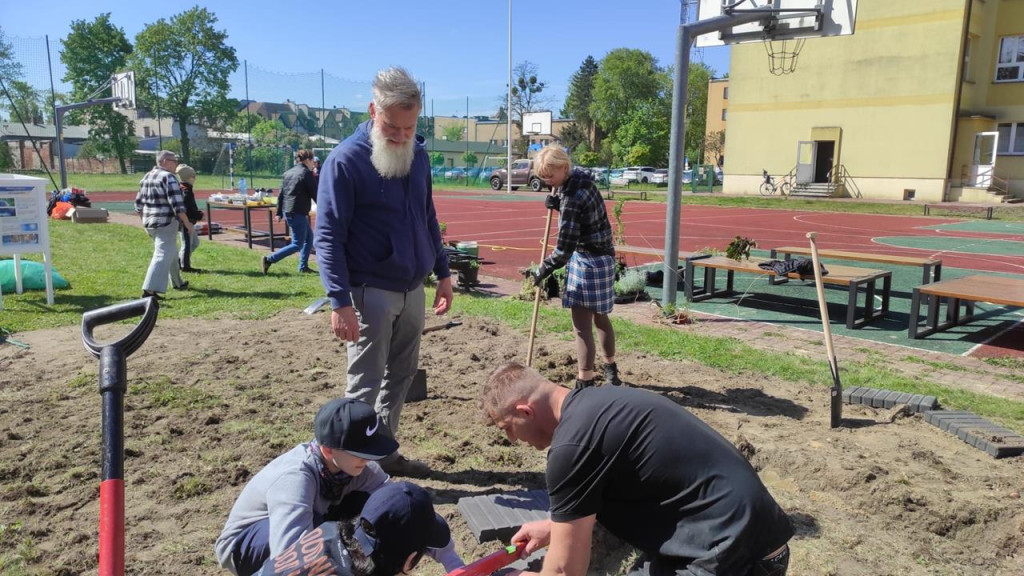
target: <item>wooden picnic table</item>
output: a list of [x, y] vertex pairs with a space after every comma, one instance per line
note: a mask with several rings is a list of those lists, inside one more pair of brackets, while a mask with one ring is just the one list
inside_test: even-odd
[[[828, 274], [822, 277], [823, 283], [847, 287], [848, 293], [846, 326], [851, 329], [859, 328], [868, 322], [885, 315], [889, 309], [891, 285], [891, 271], [866, 269], [857, 267], [830, 265], [828, 269]], [[687, 260], [685, 274], [685, 294], [688, 301], [696, 302], [733, 293], [734, 272], [745, 272], [770, 276], [770, 280], [779, 277], [773, 270], [760, 268], [758, 264], [768, 259], [752, 258], [743, 262], [724, 257], [716, 256], [701, 259]], [[721, 290], [716, 289], [716, 270], [727, 270], [726, 288]], [[876, 309], [874, 301], [878, 280], [882, 281], [881, 296], [882, 302], [880, 307]], [[865, 295], [864, 311], [858, 319], [857, 311], [858, 297], [862, 290]], [[702, 286], [698, 286], [694, 272], [697, 267], [704, 267], [704, 281]], [[803, 276], [798, 273], [789, 273], [784, 279], [813, 280], [813, 275]]]
[[[248, 244], [248, 248], [252, 248], [253, 237], [269, 237], [269, 247], [273, 252], [275, 237], [273, 222], [276, 210], [276, 205], [235, 204], [206, 200], [206, 221], [212, 224], [212, 213], [214, 209], [233, 210], [242, 210], [244, 225], [239, 229], [245, 234]], [[268, 230], [253, 230], [252, 215], [253, 211], [257, 212], [266, 211], [268, 218]], [[208, 226], [208, 238], [212, 241], [212, 226]]]
[[[929, 335], [970, 321], [974, 316], [974, 304], [978, 301], [1011, 306], [1024, 307], [1024, 279], [997, 276], [974, 275], [920, 286], [914, 288], [911, 303], [908, 336], [912, 339], [922, 338]], [[920, 310], [922, 302], [927, 302], [926, 328], [922, 331], [919, 324]], [[939, 309], [944, 298], [947, 302], [947, 313], [943, 322], [939, 323]], [[964, 304], [965, 314], [960, 316], [960, 304]]]
[[[818, 249], [819, 257], [826, 258], [912, 266], [919, 266], [923, 268], [923, 283], [937, 282], [941, 280], [942, 259], [930, 257], [925, 258], [839, 250], [829, 249]], [[772, 249], [770, 253], [772, 259], [776, 258], [778, 254], [784, 255], [784, 259], [789, 260], [792, 255], [811, 256], [811, 251], [809, 247], [801, 246], [784, 246]]]

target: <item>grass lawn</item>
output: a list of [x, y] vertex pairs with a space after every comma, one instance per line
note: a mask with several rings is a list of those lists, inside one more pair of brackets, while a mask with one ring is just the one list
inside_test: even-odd
[[[0, 326], [14, 333], [80, 323], [83, 312], [139, 297], [145, 272], [152, 253], [152, 241], [141, 229], [120, 224], [76, 225], [66, 221], [53, 221], [50, 228], [54, 267], [71, 283], [71, 288], [57, 291], [55, 306], [47, 306], [43, 291], [30, 291], [21, 295], [5, 294]], [[161, 306], [160, 318], [268, 318], [283, 310], [302, 309], [324, 294], [318, 276], [297, 274], [288, 262], [272, 269], [269, 276], [262, 275], [259, 265], [261, 252], [206, 241], [200, 246], [199, 265], [209, 270], [203, 274], [187, 274], [191, 287], [185, 291], [170, 290]], [[731, 338], [697, 336], [666, 327], [645, 326], [614, 318], [619, 350], [643, 352], [669, 359], [685, 358], [733, 373], [757, 373], [801, 381], [822, 389], [829, 385], [829, 369], [824, 359], [811, 359], [795, 354], [760, 351]], [[937, 396], [945, 408], [970, 410], [1024, 432], [1024, 403], [1017, 402], [943, 386], [925, 379], [911, 379], [888, 368], [886, 362], [850, 362], [843, 365], [844, 386], [864, 386]], [[489, 318], [523, 330], [528, 326], [533, 303], [520, 300], [461, 294], [456, 299], [453, 314]], [[542, 308], [537, 330], [570, 339], [572, 332], [569, 315], [557, 307]]]

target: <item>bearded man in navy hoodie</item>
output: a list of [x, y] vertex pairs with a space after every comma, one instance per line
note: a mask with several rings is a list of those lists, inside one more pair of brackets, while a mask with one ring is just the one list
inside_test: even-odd
[[[369, 107], [370, 120], [360, 125], [355, 133], [336, 147], [324, 161], [319, 175], [318, 204], [314, 241], [322, 282], [332, 305], [332, 332], [347, 344], [348, 360], [346, 396], [372, 404], [393, 435], [397, 433], [402, 406], [418, 366], [418, 356], [425, 311], [424, 280], [432, 270], [438, 279], [433, 311], [440, 316], [449, 310], [453, 299], [452, 283], [432, 197], [431, 174], [423, 137], [415, 133], [422, 95], [418, 83], [403, 68], [393, 67], [378, 72], [373, 83], [373, 100]], [[398, 476], [425, 477], [431, 472], [425, 463], [408, 459], [396, 452], [379, 463], [387, 473]]]

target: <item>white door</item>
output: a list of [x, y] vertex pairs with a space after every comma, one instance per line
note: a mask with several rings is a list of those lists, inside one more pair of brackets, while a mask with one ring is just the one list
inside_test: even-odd
[[981, 132], [976, 134], [974, 150], [973, 162], [970, 168], [968, 186], [986, 188], [991, 185], [995, 164], [999, 132]]
[[796, 174], [796, 184], [806, 184], [814, 182], [814, 172], [816, 156], [817, 143], [813, 141], [800, 141], [798, 144]]

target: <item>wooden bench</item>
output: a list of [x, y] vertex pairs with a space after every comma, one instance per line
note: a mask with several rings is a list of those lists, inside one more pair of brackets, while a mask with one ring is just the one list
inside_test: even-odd
[[930, 215], [931, 207], [956, 211], [986, 211], [986, 219], [992, 220], [994, 211], [994, 205], [976, 204], [962, 204], [954, 202], [948, 203], [940, 203], [924, 204], [923, 211], [925, 216]]
[[[1010, 306], [1024, 307], [1024, 279], [994, 276], [976, 275], [923, 285], [914, 288], [911, 303], [908, 337], [912, 339], [922, 338], [929, 335], [970, 321], [974, 316], [974, 303], [979, 301]], [[919, 319], [922, 302], [927, 302], [927, 312], [924, 330], [920, 330]], [[939, 309], [944, 298], [947, 304], [947, 313], [943, 322], [939, 323]], [[960, 305], [964, 304], [965, 314], [960, 316]]]
[[[938, 282], [941, 278], [942, 262], [939, 258], [925, 258], [878, 254], [826, 249], [818, 249], [819, 256], [823, 258], [839, 259], [912, 266], [919, 266], [923, 268], [923, 278], [922, 283]], [[811, 256], [810, 247], [785, 246], [772, 249], [770, 253], [772, 259], [776, 258], [778, 254], [784, 255], [784, 259], [789, 260], [791, 255]]]
[[[823, 283], [848, 287], [848, 293], [846, 326], [851, 329], [859, 328], [868, 322], [885, 315], [889, 309], [891, 285], [891, 271], [866, 269], [855, 267], [828, 265], [828, 274], [822, 277]], [[768, 260], [754, 258], [744, 261], [738, 261], [723, 257], [718, 256], [700, 259], [687, 260], [685, 274], [685, 295], [689, 301], [696, 302], [733, 293], [734, 272], [745, 272], [766, 275], [771, 279], [778, 277], [773, 270], [760, 268], [758, 264]], [[716, 270], [727, 270], [726, 289], [717, 291], [716, 282]], [[865, 295], [864, 311], [858, 319], [857, 311], [858, 297], [862, 287]], [[881, 297], [881, 306], [877, 309], [874, 302], [878, 280], [882, 280]], [[698, 286], [694, 272], [697, 267], [704, 267], [704, 280], [702, 286]], [[786, 274], [786, 279], [813, 280], [813, 276], [803, 276], [797, 273]]]
[[[663, 247], [648, 247], [624, 245], [617, 245], [614, 247], [617, 256], [621, 254], [633, 254], [647, 256], [655, 256], [664, 262], [664, 255], [665, 251]], [[678, 251], [678, 261], [682, 262], [686, 260], [710, 257], [710, 254], [684, 251]]]

